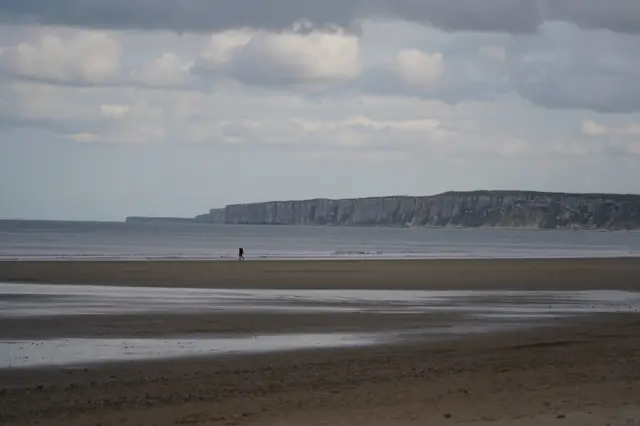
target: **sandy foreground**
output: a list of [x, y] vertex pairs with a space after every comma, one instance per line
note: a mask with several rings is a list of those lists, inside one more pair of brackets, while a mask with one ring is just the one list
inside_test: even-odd
[[[532, 425], [551, 424], [576, 425], [640, 425], [640, 316], [611, 314], [558, 322], [543, 328], [438, 341], [344, 349], [320, 349], [262, 355], [118, 363], [91, 366], [0, 371], [0, 425], [8, 425], [302, 425]], [[585, 260], [283, 262], [0, 262], [0, 281], [157, 286], [252, 288], [542, 289], [609, 289], [640, 290], [640, 259], [593, 259]], [[63, 317], [52, 319], [0, 319], [0, 339], [82, 335], [101, 336], [153, 336], [168, 333], [249, 333], [336, 330], [376, 330], [427, 325], [439, 319], [432, 316], [384, 316], [372, 314], [255, 314], [139, 315]]]

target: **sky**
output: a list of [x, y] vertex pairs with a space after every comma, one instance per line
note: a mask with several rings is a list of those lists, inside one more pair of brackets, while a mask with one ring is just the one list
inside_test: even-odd
[[640, 193], [640, 2], [631, 0], [91, 0], [0, 0], [0, 218], [83, 220], [120, 220], [129, 215], [190, 217], [232, 203], [324, 197], [335, 198], [392, 195], [428, 195], [450, 190], [505, 189], [580, 192]]

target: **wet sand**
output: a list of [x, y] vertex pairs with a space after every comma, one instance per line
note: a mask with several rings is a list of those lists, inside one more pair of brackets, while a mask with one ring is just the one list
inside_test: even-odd
[[[469, 334], [455, 339], [404, 339], [361, 347], [324, 348], [250, 355], [225, 354], [221, 356], [23, 369], [0, 369], [0, 425], [188, 424], [209, 425], [458, 425], [640, 425], [640, 319], [632, 308], [624, 314], [610, 309], [596, 309], [582, 302], [579, 316], [563, 307], [567, 314], [540, 320], [537, 327]], [[640, 290], [639, 259], [590, 259], [586, 260], [287, 262], [43, 262], [0, 265], [0, 281], [217, 288], [323, 288], [525, 290]], [[145, 312], [105, 315], [6, 316], [0, 319], [0, 339], [85, 336], [116, 337], [194, 336], [211, 333], [229, 336], [266, 333], [385, 332], [489, 320], [459, 312], [423, 310], [410, 313], [381, 313], [379, 307], [368, 312], [339, 311], [269, 312]], [[547, 302], [556, 314], [555, 306], [566, 302], [547, 298], [537, 299], [538, 309]], [[496, 307], [496, 298], [487, 294], [481, 302]], [[519, 322], [539, 322], [523, 314]], [[326, 300], [319, 305], [340, 305]], [[444, 307], [457, 305], [447, 300]]]
[[0, 283], [0, 368], [24, 368], [90, 364], [129, 360], [146, 360], [208, 356], [337, 347], [391, 345], [461, 339], [474, 335], [562, 325], [576, 320], [603, 314], [640, 313], [640, 293], [614, 290], [565, 291], [427, 290], [276, 290], [270, 289], [244, 290], [22, 284]]
[[550, 259], [422, 260], [353, 260], [331, 261], [65, 261], [0, 261], [0, 282], [22, 282], [45, 283], [188, 287], [195, 288], [250, 288], [381, 289], [590, 289], [610, 288], [635, 290], [640, 288], [640, 257], [601, 259]]

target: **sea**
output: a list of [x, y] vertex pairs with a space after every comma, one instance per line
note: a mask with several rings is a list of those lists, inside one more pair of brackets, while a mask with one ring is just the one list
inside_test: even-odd
[[564, 258], [587, 257], [640, 257], [640, 232], [624, 231], [457, 229], [359, 227], [248, 225], [223, 225], [188, 223], [63, 222], [43, 221], [0, 220], [0, 260], [136, 260], [203, 259], [229, 260], [236, 259], [239, 247], [244, 248], [246, 260], [323, 259], [436, 259], [459, 258]]

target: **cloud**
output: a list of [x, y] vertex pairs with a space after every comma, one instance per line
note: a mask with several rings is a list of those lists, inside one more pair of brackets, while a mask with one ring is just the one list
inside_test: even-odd
[[413, 88], [425, 90], [433, 90], [438, 84], [442, 78], [444, 73], [444, 64], [443, 57], [441, 53], [428, 54], [417, 49], [404, 49], [398, 53], [392, 65], [392, 72], [396, 73], [397, 77], [406, 85]]
[[539, 37], [511, 42], [507, 64], [511, 87], [522, 96], [543, 107], [559, 109], [587, 109], [608, 113], [627, 113], [640, 110], [640, 87], [637, 83], [637, 74], [636, 70], [640, 69], [640, 57], [628, 53], [640, 50], [640, 37], [601, 31], [584, 31], [574, 26], [563, 24], [549, 24], [542, 29]]
[[340, 121], [299, 120], [298, 124], [307, 137], [317, 141], [326, 140], [341, 147], [354, 148], [400, 149], [423, 144], [436, 146], [444, 144], [453, 139], [455, 135], [455, 130], [448, 128], [441, 120], [430, 118], [407, 120], [376, 120], [366, 116], [354, 116]]
[[399, 95], [429, 99], [438, 99], [453, 104], [473, 100], [489, 100], [510, 91], [508, 71], [502, 64], [498, 64], [494, 58], [487, 60], [480, 55], [470, 56], [455, 55], [449, 56], [441, 52], [430, 52], [414, 48], [400, 49], [391, 60], [383, 61], [366, 69], [357, 85], [360, 92], [391, 96]]
[[163, 52], [161, 55], [137, 69], [132, 70], [130, 74], [130, 84], [133, 84], [150, 87], [167, 88], [176, 88], [183, 87], [187, 84], [190, 77], [190, 71], [193, 64], [180, 58], [179, 56], [172, 52]]
[[[0, 54], [0, 63], [19, 50], [18, 46], [29, 45], [28, 51], [47, 52], [45, 40], [55, 40], [60, 51], [98, 41], [119, 46], [117, 74], [100, 79], [89, 78], [69, 64], [83, 64], [67, 53], [54, 57], [68, 74], [24, 77], [17, 73], [0, 80], [0, 119], [5, 127], [13, 125], [41, 127], [74, 140], [83, 135], [91, 135], [91, 140], [109, 142], [187, 142], [238, 145], [259, 144], [290, 149], [315, 146], [330, 146], [336, 149], [416, 152], [420, 149], [455, 156], [471, 153], [505, 156], [521, 156], [548, 152], [548, 148], [531, 150], [533, 141], [549, 136], [530, 124], [528, 114], [514, 116], [512, 108], [522, 102], [513, 91], [541, 106], [570, 109], [591, 108], [600, 111], [619, 111], [606, 105], [621, 105], [620, 98], [628, 95], [627, 112], [635, 109], [634, 89], [623, 86], [632, 82], [629, 76], [614, 85], [602, 84], [603, 73], [594, 73], [591, 67], [620, 74], [634, 68], [637, 60], [625, 53], [638, 42], [639, 37], [599, 32], [586, 32], [567, 24], [546, 25], [537, 37], [488, 36], [449, 34], [429, 29], [421, 39], [410, 33], [418, 26], [396, 23], [405, 35], [396, 39], [387, 26], [387, 43], [381, 49], [367, 41], [368, 31], [358, 36], [336, 28], [318, 28], [303, 20], [288, 30], [277, 32], [246, 29], [227, 31], [207, 36], [179, 36], [167, 33], [95, 32], [50, 28], [33, 29], [39, 36], [23, 31], [22, 37], [30, 42], [15, 41]], [[483, 108], [502, 111], [486, 123], [508, 122], [509, 130], [493, 132], [490, 125], [478, 125]], [[448, 117], [427, 109], [419, 113], [406, 105], [438, 105], [437, 111], [448, 110]], [[375, 102], [383, 108], [366, 110], [365, 103]], [[91, 60], [87, 49], [78, 49], [82, 58]], [[597, 77], [586, 90], [585, 76]], [[558, 118], [552, 132], [563, 131]], [[513, 100], [512, 104], [500, 104], [501, 99]], [[548, 115], [544, 121], [547, 127], [552, 120]]]
[[322, 120], [303, 117], [295, 117], [276, 121], [253, 119], [245, 119], [221, 122], [217, 129], [226, 143], [249, 144], [256, 140], [268, 145], [277, 146], [321, 156], [340, 151], [345, 155], [374, 153], [378, 154], [387, 152], [396, 157], [401, 154], [407, 156], [418, 153], [436, 156], [450, 156], [465, 157], [481, 155], [490, 155], [504, 157], [519, 157], [528, 153], [530, 148], [528, 142], [521, 138], [506, 136], [502, 136], [489, 141], [485, 140], [478, 134], [462, 126], [452, 126], [437, 118], [424, 118], [391, 120], [377, 119], [362, 115], [355, 115], [339, 120]]
[[108, 117], [116, 118], [120, 118], [126, 115], [130, 111], [130, 107], [126, 105], [110, 104], [104, 104], [100, 106], [100, 110], [102, 114]]
[[[270, 31], [245, 28], [220, 32], [209, 36], [197, 35], [181, 37], [167, 33], [146, 34], [126, 32], [79, 31], [55, 28], [31, 28], [31, 35], [23, 28], [21, 37], [31, 41], [14, 40], [0, 51], [0, 71], [14, 80], [46, 82], [50, 84], [200, 91], [212, 91], [229, 82], [263, 90], [296, 92], [322, 99], [338, 96], [376, 95], [417, 97], [423, 99], [439, 99], [453, 104], [474, 100], [492, 100], [515, 93], [542, 107], [558, 109], [586, 109], [609, 113], [628, 113], [640, 110], [640, 86], [636, 84], [636, 70], [640, 68], [640, 59], [627, 52], [640, 50], [640, 37], [603, 31], [583, 31], [575, 25], [563, 23], [543, 24], [537, 36], [475, 35], [449, 34], [400, 23], [383, 25], [384, 34], [374, 34], [375, 46], [369, 39], [372, 31], [381, 31], [372, 20], [367, 23], [366, 32], [356, 35], [334, 27], [319, 28], [308, 21], [299, 21], [285, 31]], [[414, 39], [417, 29], [426, 35]], [[384, 36], [384, 46], [380, 47], [380, 36]]]
[[70, 139], [76, 142], [95, 142], [99, 140], [99, 138], [96, 134], [90, 133], [82, 132], [80, 133], [75, 133], [68, 136], [69, 138]]
[[604, 29], [611, 30], [616, 32], [636, 34], [640, 33], [640, 5], [637, 1], [619, 0], [614, 0], [605, 2], [597, 0], [547, 0], [544, 4], [548, 16], [556, 20], [572, 22], [578, 24], [580, 27], [588, 29]]
[[0, 70], [8, 75], [24, 79], [65, 84], [104, 84], [118, 77], [120, 73], [120, 63], [122, 50], [118, 43], [106, 34], [98, 32], [80, 32], [69, 38], [63, 38], [53, 35], [45, 35], [34, 43], [21, 43], [17, 45], [3, 48], [0, 52]]
[[194, 72], [198, 74], [211, 74], [233, 79], [249, 85], [278, 86], [317, 86], [321, 87], [357, 77], [361, 69], [359, 54], [359, 39], [355, 36], [346, 34], [342, 31], [314, 31], [301, 34], [293, 32], [276, 33], [232, 31], [213, 35], [209, 45], [194, 66]]
[[640, 141], [640, 124], [632, 124], [622, 127], [608, 127], [599, 125], [591, 120], [585, 120], [580, 128], [583, 135], [598, 137], [598, 136], [617, 137], [633, 139]]
[[505, 46], [482, 46], [478, 51], [479, 54], [484, 57], [502, 64], [506, 63], [507, 59], [507, 52]]
[[98, 122], [104, 117], [100, 111], [99, 105], [95, 105], [96, 95], [104, 96], [102, 92], [93, 88], [82, 91], [72, 86], [53, 85], [40, 82], [19, 81], [11, 84], [8, 89], [9, 94], [3, 113], [7, 120], [16, 120], [30, 122], [32, 126], [77, 132], [79, 129], [73, 129], [75, 123], [90, 124]]
[[634, 123], [624, 126], [605, 126], [597, 124], [591, 120], [584, 120], [580, 129], [581, 134], [598, 142], [601, 150], [612, 153], [626, 155], [624, 154], [640, 155], [640, 124]]
[[412, 0], [326, 0], [321, 2], [313, 0], [236, 0], [232, 2], [225, 0], [160, 0], [131, 2], [127, 0], [58, 0], [54, 3], [36, 0], [3, 0], [0, 15], [0, 24], [37, 24], [119, 29], [165, 30], [181, 32], [214, 32], [246, 27], [270, 30], [288, 29], [295, 21], [306, 20], [320, 26], [335, 25], [351, 29], [361, 19], [376, 17], [418, 22], [449, 31], [479, 31], [521, 33], [534, 33], [544, 21], [563, 21], [575, 23], [586, 28], [608, 29], [617, 32], [640, 33], [640, 3], [628, 0], [612, 0], [605, 2], [597, 0], [429, 0], [418, 1]]
[[165, 122], [170, 119], [170, 114], [164, 115], [165, 108], [175, 96], [168, 90], [162, 98], [165, 105], [160, 106], [155, 103], [157, 98], [149, 94], [141, 96], [138, 90], [125, 87], [101, 87], [52, 85], [38, 82], [20, 81], [11, 85], [7, 108], [0, 108], [0, 118], [8, 122], [22, 122], [29, 123], [29, 127], [44, 129], [71, 140], [80, 141], [135, 143], [157, 142], [166, 140]]
[[456, 156], [479, 155], [520, 156], [527, 152], [528, 145], [510, 132], [492, 132], [488, 137], [474, 122], [452, 118], [453, 108], [442, 102], [415, 100], [410, 98], [369, 96], [347, 97], [321, 101], [299, 95], [245, 90], [232, 85], [220, 87], [213, 93], [154, 90], [141, 91], [125, 87], [103, 87], [55, 86], [22, 81], [14, 86], [7, 118], [29, 120], [31, 125], [77, 142], [136, 143], [193, 143], [243, 146], [247, 149], [271, 149], [305, 153], [354, 152], [385, 152], [407, 155], [421, 153], [425, 155]]
[[23, 42], [0, 48], [0, 71], [11, 78], [52, 84], [90, 86], [109, 86], [128, 85], [141, 87], [172, 88], [186, 87], [189, 79], [192, 63], [184, 60], [172, 52], [165, 52], [135, 67], [127, 66], [123, 58], [125, 52], [114, 36], [106, 33], [91, 31], [82, 31], [66, 37], [57, 34], [52, 30], [33, 42]]
[[609, 113], [626, 113], [640, 110], [640, 87], [637, 83], [637, 76], [633, 65], [618, 68], [607, 64], [605, 58], [587, 58], [573, 57], [569, 54], [564, 57], [556, 56], [536, 61], [524, 61], [512, 64], [511, 79], [514, 89], [523, 96], [544, 107], [563, 109], [588, 109]]

